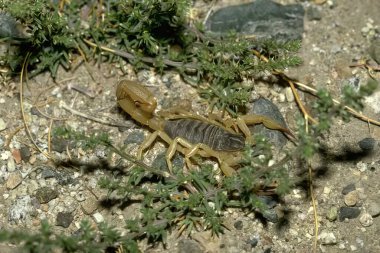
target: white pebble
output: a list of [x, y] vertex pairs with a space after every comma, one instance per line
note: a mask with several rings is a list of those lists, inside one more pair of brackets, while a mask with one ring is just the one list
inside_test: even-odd
[[290, 87], [286, 87], [288, 88], [285, 88], [285, 95], [287, 102], [293, 102], [294, 100], [294, 96], [292, 91]]
[[365, 214], [362, 214], [360, 218], [359, 219], [359, 220], [362, 225], [362, 226], [367, 227], [371, 226], [373, 224], [373, 220], [372, 216], [368, 213], [363, 213]]
[[97, 223], [105, 222], [104, 221], [104, 219], [103, 215], [98, 212], [97, 212], [93, 214], [93, 217]]
[[322, 244], [327, 245], [336, 244], [337, 241], [335, 236], [332, 232], [328, 232], [324, 231], [318, 236], [318, 238], [321, 242]]

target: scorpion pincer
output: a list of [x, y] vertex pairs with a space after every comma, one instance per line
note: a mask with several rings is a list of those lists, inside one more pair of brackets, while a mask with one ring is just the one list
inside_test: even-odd
[[164, 112], [154, 114], [157, 105], [157, 101], [151, 92], [145, 87], [138, 82], [127, 80], [121, 80], [117, 86], [116, 93], [118, 105], [136, 121], [151, 128], [154, 132], [146, 138], [139, 148], [137, 154], [137, 158], [141, 159], [144, 151], [159, 137], [166, 142], [169, 146], [166, 156], [167, 165], [170, 171], [172, 170], [171, 160], [176, 151], [184, 154], [187, 166], [191, 165], [190, 159], [193, 155], [197, 154], [203, 157], [211, 157], [216, 158], [222, 171], [227, 176], [232, 176], [235, 172], [234, 167], [238, 165], [241, 161], [241, 157], [240, 152], [247, 143], [252, 144], [251, 134], [247, 125], [262, 123], [269, 128], [279, 130], [291, 135], [290, 131], [272, 120], [266, 117], [259, 115], [244, 115], [235, 119], [230, 118], [223, 121], [224, 125], [217, 121], [186, 111], [182, 108], [172, 108]]

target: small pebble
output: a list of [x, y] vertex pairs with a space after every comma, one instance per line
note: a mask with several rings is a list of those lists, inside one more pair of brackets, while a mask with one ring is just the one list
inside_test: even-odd
[[360, 161], [360, 162], [357, 163], [356, 166], [360, 172], [364, 172], [368, 169], [368, 165], [365, 163]]
[[343, 188], [342, 193], [344, 195], [345, 195], [352, 191], [356, 190], [355, 184], [353, 183], [351, 183], [349, 184]]
[[31, 156], [31, 153], [29, 148], [25, 146], [22, 146], [20, 149], [21, 158], [24, 162], [28, 162]]
[[77, 192], [76, 191], [75, 198], [78, 202], [82, 202], [86, 200], [86, 198], [85, 194], [81, 191]]
[[344, 200], [345, 204], [348, 206], [355, 206], [357, 203], [359, 198], [358, 193], [357, 191], [353, 191], [349, 192], [349, 193], [345, 195]]
[[5, 129], [6, 129], [7, 126], [5, 122], [1, 117], [0, 119], [0, 131], [1, 131]]
[[359, 208], [351, 207], [341, 207], [339, 210], [338, 217], [339, 215], [339, 221], [344, 221], [346, 219], [353, 219], [358, 217], [361, 211]]
[[247, 242], [251, 247], [252, 248], [256, 247], [257, 246], [259, 241], [257, 237], [253, 237], [252, 239], [247, 240]]
[[10, 190], [14, 189], [19, 185], [20, 185], [23, 179], [21, 174], [17, 171], [10, 174], [7, 180], [6, 184], [6, 188]]
[[285, 88], [285, 95], [287, 102], [293, 102], [294, 100], [294, 96], [292, 91], [290, 87], [286, 87], [288, 88]]
[[43, 179], [54, 178], [56, 174], [53, 170], [45, 168], [41, 173], [41, 176]]
[[56, 220], [56, 224], [57, 226], [61, 226], [65, 228], [68, 228], [72, 222], [74, 218], [72, 214], [68, 212], [59, 212], [57, 215]]
[[319, 236], [318, 237], [318, 238], [321, 242], [322, 244], [327, 245], [332, 245], [337, 243], [336, 237], [335, 237], [334, 233], [330, 232], [322, 231], [324, 232], [321, 232]]
[[93, 218], [95, 219], [96, 223], [99, 223], [104, 222], [104, 218], [102, 214], [98, 212], [97, 212], [93, 214]]
[[338, 215], [338, 211], [337, 207], [331, 207], [326, 216], [329, 221], [334, 221], [336, 220]]
[[365, 152], [369, 152], [373, 150], [374, 149], [376, 144], [376, 140], [373, 138], [372, 138], [368, 137], [370, 138], [365, 138], [358, 142], [359, 147]]
[[360, 218], [359, 219], [359, 220], [362, 225], [362, 226], [367, 227], [371, 226], [373, 224], [373, 220], [372, 216], [368, 213], [363, 213], [365, 214], [362, 214]]
[[47, 203], [53, 199], [57, 198], [58, 196], [58, 191], [49, 187], [43, 187], [39, 189], [38, 189], [36, 193], [36, 197], [40, 204], [42, 204]]
[[97, 199], [94, 197], [89, 197], [81, 205], [84, 212], [84, 213], [89, 215], [93, 213], [97, 208]]
[[7, 164], [7, 168], [8, 172], [12, 172], [16, 170], [16, 164], [12, 156], [11, 155], [8, 159]]
[[375, 202], [370, 202], [368, 208], [368, 212], [372, 217], [376, 217], [380, 215], [380, 204], [379, 204]]

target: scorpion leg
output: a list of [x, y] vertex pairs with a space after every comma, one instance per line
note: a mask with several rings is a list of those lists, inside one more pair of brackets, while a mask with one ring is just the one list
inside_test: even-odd
[[[154, 141], [159, 137], [169, 144], [169, 147], [165, 156], [165, 157], [170, 173], [172, 173], [172, 164], [171, 160], [173, 157], [176, 151], [178, 151], [183, 154], [186, 155], [186, 154], [185, 150], [181, 147], [176, 144], [179, 143], [186, 148], [188, 148], [192, 147], [192, 144], [191, 144], [185, 140], [177, 137], [173, 140], [164, 132], [158, 130], [149, 135], [140, 146], [137, 154], [137, 158], [140, 160], [142, 159], [142, 155], [144, 150], [151, 146]], [[190, 163], [190, 160], [186, 160], [187, 163]]]
[[227, 176], [232, 176], [236, 171], [228, 164], [237, 164], [241, 160], [240, 158], [236, 159], [230, 156], [228, 160], [222, 159], [220, 153], [215, 151], [205, 144], [201, 143], [195, 144], [195, 145], [190, 143], [184, 139], [177, 136], [171, 143], [168, 149], [166, 157], [167, 162], [170, 172], [172, 167], [171, 160], [176, 150], [180, 150], [178, 144], [180, 144], [185, 148], [189, 149], [187, 152], [181, 151], [181, 153], [185, 154], [185, 158], [187, 166], [191, 169], [191, 163], [190, 158], [196, 154], [200, 154], [203, 157], [215, 157], [220, 165], [222, 172]]
[[224, 175], [228, 176], [232, 176], [235, 172], [235, 170], [229, 165], [232, 160], [226, 160], [222, 159], [222, 155], [218, 152], [215, 151], [208, 146], [202, 143], [198, 143], [198, 144], [192, 146], [192, 147], [186, 155], [189, 158], [197, 153], [204, 157], [214, 157], [217, 159], [221, 169]]

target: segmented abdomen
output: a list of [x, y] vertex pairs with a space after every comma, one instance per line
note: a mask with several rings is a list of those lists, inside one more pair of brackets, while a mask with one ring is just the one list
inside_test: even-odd
[[207, 145], [215, 150], [222, 151], [235, 151], [243, 149], [245, 143], [245, 139], [242, 135], [236, 134], [231, 133], [216, 125], [211, 124], [203, 122], [199, 120], [191, 119], [177, 119], [173, 120], [168, 120], [165, 125], [164, 130], [172, 139], [180, 137], [188, 141], [193, 144], [202, 143]]

